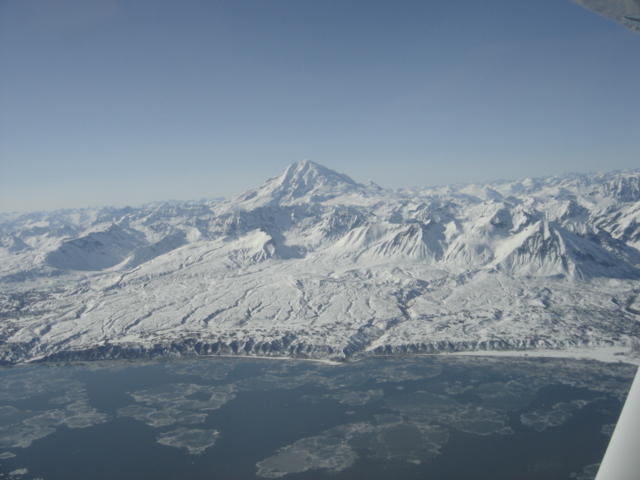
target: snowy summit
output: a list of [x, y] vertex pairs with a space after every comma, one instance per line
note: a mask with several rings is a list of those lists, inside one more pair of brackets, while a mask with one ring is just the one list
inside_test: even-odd
[[274, 204], [289, 205], [308, 202], [320, 202], [343, 195], [359, 191], [363, 192], [365, 187], [354, 182], [351, 178], [310, 161], [305, 160], [288, 166], [280, 175], [269, 180], [258, 188], [247, 192], [232, 200], [232, 203], [240, 205], [244, 208], [248, 208]]

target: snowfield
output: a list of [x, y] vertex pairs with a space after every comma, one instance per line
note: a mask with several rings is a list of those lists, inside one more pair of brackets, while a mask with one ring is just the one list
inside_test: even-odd
[[628, 360], [640, 336], [640, 171], [605, 173], [399, 191], [390, 191], [373, 184], [366, 185], [309, 161], [302, 161], [257, 188], [227, 201], [191, 203], [159, 203], [137, 208], [101, 208], [40, 213], [0, 215], [0, 362], [8, 364], [39, 360], [77, 360], [174, 355], [232, 354], [345, 360], [375, 354], [462, 352], [535, 352], [595, 356], [599, 351], [616, 352]]

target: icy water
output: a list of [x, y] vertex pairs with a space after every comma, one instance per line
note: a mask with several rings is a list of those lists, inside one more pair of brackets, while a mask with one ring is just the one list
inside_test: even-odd
[[594, 477], [636, 370], [633, 366], [577, 360], [438, 356], [401, 358], [376, 358], [338, 366], [303, 361], [218, 358], [183, 359], [158, 362], [116, 362], [12, 367], [0, 369], [0, 470], [2, 478], [57, 480], [143, 479], [172, 480], [278, 478], [292, 479], [494, 479], [586, 480]]

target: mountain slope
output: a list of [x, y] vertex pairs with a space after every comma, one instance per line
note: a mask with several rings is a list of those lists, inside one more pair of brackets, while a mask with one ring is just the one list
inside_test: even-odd
[[397, 191], [357, 183], [346, 176], [305, 160], [288, 167], [282, 174], [235, 198], [218, 202], [157, 204], [125, 209], [102, 208], [3, 216], [0, 227], [0, 356], [5, 364], [41, 359], [80, 359], [220, 353], [345, 359], [370, 354], [511, 349], [554, 349], [614, 346], [628, 349], [639, 337], [640, 252], [638, 242], [640, 172], [604, 173]]

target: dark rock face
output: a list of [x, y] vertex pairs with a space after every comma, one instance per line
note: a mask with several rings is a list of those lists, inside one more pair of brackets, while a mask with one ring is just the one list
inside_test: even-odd
[[[577, 340], [569, 342], [544, 339], [498, 340], [471, 342], [440, 341], [431, 343], [412, 343], [400, 345], [383, 345], [368, 351], [364, 350], [373, 336], [364, 332], [353, 337], [348, 346], [341, 350], [326, 346], [314, 345], [287, 337], [268, 343], [256, 342], [252, 340], [227, 342], [218, 341], [208, 342], [192, 339], [147, 347], [139, 345], [103, 345], [81, 350], [62, 350], [37, 359], [36, 362], [60, 362], [93, 361], [124, 359], [149, 359], [165, 357], [192, 356], [241, 356], [282, 357], [306, 359], [326, 359], [334, 361], [351, 361], [367, 356], [395, 356], [399, 355], [518, 351], [561, 350], [571, 347], [589, 348], [598, 347], [627, 346], [611, 341], [599, 341]], [[29, 344], [13, 345], [12, 349], [6, 351], [0, 361], [0, 365], [18, 364], [37, 356], [37, 341]]]

